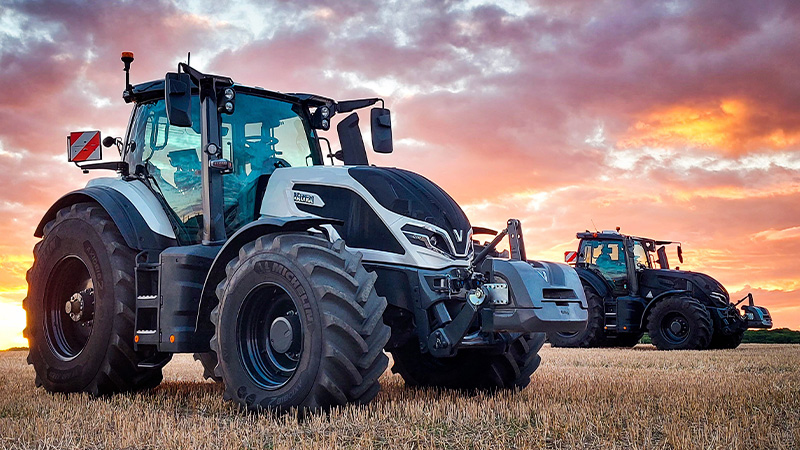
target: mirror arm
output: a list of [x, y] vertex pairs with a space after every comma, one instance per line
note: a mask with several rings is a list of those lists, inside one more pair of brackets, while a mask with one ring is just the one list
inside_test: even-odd
[[112, 162], [104, 162], [84, 164], [79, 164], [75, 162], [76, 166], [81, 169], [84, 174], [88, 174], [90, 170], [102, 169], [107, 170], [114, 170], [120, 173], [124, 176], [129, 175], [129, 166], [127, 162], [121, 161], [114, 161]]
[[327, 138], [323, 137], [318, 137], [319, 141], [323, 141], [326, 143], [328, 150], [328, 154], [326, 155], [331, 161], [331, 165], [335, 165], [333, 161], [335, 157], [335, 156], [332, 151], [332, 148], [330, 142]]

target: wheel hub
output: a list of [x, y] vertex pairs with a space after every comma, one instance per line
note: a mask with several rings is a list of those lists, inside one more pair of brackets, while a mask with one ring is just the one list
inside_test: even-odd
[[292, 347], [294, 331], [291, 322], [285, 317], [278, 317], [271, 324], [269, 335], [269, 341], [272, 348], [279, 353], [285, 353]]
[[682, 326], [678, 320], [676, 320], [671, 323], [670, 328], [673, 332], [677, 334], [681, 332]]
[[86, 289], [79, 292], [74, 293], [66, 303], [64, 308], [66, 313], [72, 321], [77, 322], [92, 319], [88, 316], [92, 313], [90, 311], [93, 304], [93, 289]]

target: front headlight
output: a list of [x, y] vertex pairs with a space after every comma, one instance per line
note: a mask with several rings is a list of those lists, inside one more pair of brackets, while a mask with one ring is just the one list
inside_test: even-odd
[[452, 258], [451, 253], [448, 248], [446, 239], [438, 233], [419, 227], [411, 225], [407, 225], [402, 228], [404, 234], [410, 243], [432, 250]]
[[709, 294], [710, 297], [715, 300], [724, 305], [728, 305], [729, 301], [728, 296], [723, 293], [714, 291]]

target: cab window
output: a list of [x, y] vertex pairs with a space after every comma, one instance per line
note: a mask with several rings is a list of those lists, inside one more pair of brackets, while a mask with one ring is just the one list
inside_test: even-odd
[[579, 257], [579, 262], [588, 264], [596, 267], [607, 278], [611, 280], [625, 278], [626, 276], [626, 266], [622, 241], [601, 241], [584, 241]]
[[651, 268], [650, 262], [648, 257], [648, 253], [644, 247], [641, 241], [634, 241], [634, 247], [633, 256], [636, 269], [646, 269]]
[[144, 104], [138, 107], [132, 137], [136, 145], [135, 151], [153, 189], [162, 196], [169, 207], [177, 228], [176, 233], [182, 243], [199, 243], [202, 226], [201, 139], [199, 124], [199, 102], [195, 99], [192, 109], [193, 117], [196, 127], [177, 127], [169, 125], [163, 100]]
[[[234, 114], [222, 114], [221, 132], [223, 157], [233, 162], [233, 172], [223, 176], [223, 196], [226, 233], [229, 235], [258, 217], [263, 193], [269, 176], [280, 167], [308, 166], [322, 163], [312, 144], [309, 128], [300, 113], [299, 105], [269, 98], [237, 93]], [[131, 137], [135, 144], [135, 158], [144, 168], [153, 189], [160, 194], [171, 210], [181, 243], [200, 243], [202, 226], [202, 169], [200, 104], [196, 95], [191, 106], [193, 127], [177, 127], [169, 125], [163, 100], [140, 105], [137, 110]]]

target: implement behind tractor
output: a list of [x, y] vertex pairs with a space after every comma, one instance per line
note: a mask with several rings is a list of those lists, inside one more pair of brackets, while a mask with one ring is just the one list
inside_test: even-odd
[[[356, 110], [384, 102], [377, 98], [340, 101], [309, 94], [287, 94], [239, 85], [227, 77], [204, 74], [184, 63], [163, 79], [133, 86], [127, 80], [133, 54], [123, 54], [126, 76], [124, 99], [134, 107], [125, 136], [101, 141], [120, 150], [121, 162], [100, 162], [99, 132], [72, 133], [68, 140], [70, 158], [83, 170], [112, 169], [118, 176], [92, 179], [85, 188], [66, 194], [51, 207], [36, 230], [35, 262], [29, 273], [26, 334], [38, 384], [50, 391], [102, 394], [150, 388], [161, 382], [161, 370], [174, 353], [196, 353], [208, 377], [225, 383], [225, 396], [248, 409], [314, 409], [371, 400], [379, 390], [378, 379], [389, 364], [384, 349], [393, 355], [395, 369], [409, 385], [496, 389], [525, 387], [538, 366], [545, 332], [575, 332], [586, 327], [586, 301], [577, 272], [566, 264], [528, 262], [517, 254], [508, 259], [474, 253], [471, 224], [457, 203], [441, 188], [413, 171], [369, 166]], [[376, 106], [369, 116], [374, 151], [392, 152], [390, 111]], [[333, 116], [350, 112], [336, 127], [342, 150], [324, 155], [320, 133], [329, 130]], [[516, 246], [523, 246], [519, 222], [511, 219], [507, 232]]]
[[[553, 346], [570, 347], [634, 346], [647, 330], [654, 345], [660, 350], [681, 349], [712, 349], [735, 348], [740, 344], [745, 330], [749, 328], [769, 328], [773, 325], [767, 308], [754, 305], [752, 293], [733, 304], [726, 289], [708, 274], [670, 269], [665, 246], [676, 243], [678, 258], [683, 263], [682, 249], [679, 243], [619, 234], [618, 230], [612, 231], [577, 233], [580, 242], [578, 252], [565, 252], [565, 260], [574, 264], [584, 287], [589, 307], [589, 318], [585, 329], [578, 332], [559, 331], [548, 333], [548, 337]], [[736, 308], [746, 300], [742, 313]]]

